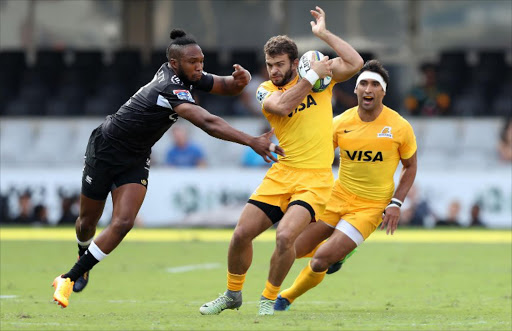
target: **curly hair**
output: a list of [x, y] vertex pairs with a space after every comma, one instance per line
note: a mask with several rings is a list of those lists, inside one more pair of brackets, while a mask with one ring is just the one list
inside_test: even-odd
[[296, 59], [298, 59], [298, 49], [296, 43], [292, 39], [285, 35], [278, 35], [270, 38], [264, 46], [264, 53], [269, 56], [273, 57], [278, 55], [287, 54], [292, 62]]

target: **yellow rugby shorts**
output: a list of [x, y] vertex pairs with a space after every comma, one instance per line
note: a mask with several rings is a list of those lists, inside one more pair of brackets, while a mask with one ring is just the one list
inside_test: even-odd
[[336, 180], [331, 196], [327, 204], [326, 209], [323, 214], [317, 218], [333, 227], [342, 219], [349, 223], [357, 229], [366, 240], [376, 229], [382, 221], [382, 215], [385, 208], [388, 204], [389, 200], [383, 201], [379, 201], [362, 198], [350, 192], [343, 188], [338, 180]]
[[285, 213], [289, 204], [295, 201], [302, 201], [308, 204], [313, 210], [316, 217], [324, 212], [328, 200], [330, 196], [334, 180], [332, 169], [328, 168], [324, 169], [309, 169], [295, 168], [278, 163], [274, 163], [267, 172], [262, 182], [251, 195], [250, 199], [279, 207]]

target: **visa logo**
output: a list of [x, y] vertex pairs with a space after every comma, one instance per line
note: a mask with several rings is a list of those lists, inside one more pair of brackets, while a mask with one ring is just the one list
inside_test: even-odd
[[370, 162], [383, 161], [383, 159], [382, 152], [378, 151], [375, 155], [373, 151], [352, 151], [345, 150], [346, 153], [349, 158], [353, 161], [361, 161]]

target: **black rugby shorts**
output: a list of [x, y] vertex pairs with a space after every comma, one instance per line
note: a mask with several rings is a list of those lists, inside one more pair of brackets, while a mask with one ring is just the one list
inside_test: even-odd
[[85, 160], [82, 177], [82, 183], [81, 190], [82, 194], [91, 199], [98, 200], [105, 200], [110, 192], [125, 184], [136, 183], [147, 187], [149, 174], [150, 164], [149, 156], [140, 157], [132, 154], [120, 152], [103, 138], [100, 126], [91, 133], [85, 156]]

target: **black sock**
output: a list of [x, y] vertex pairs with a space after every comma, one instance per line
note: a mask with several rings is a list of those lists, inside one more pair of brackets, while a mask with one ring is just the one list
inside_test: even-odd
[[70, 271], [62, 276], [64, 278], [70, 278], [73, 282], [75, 281], [86, 272], [92, 269], [99, 261], [91, 254], [88, 249], [80, 258], [76, 264], [72, 267]]
[[79, 257], [83, 256], [85, 252], [88, 248], [88, 246], [85, 247], [78, 244], [78, 251]]

